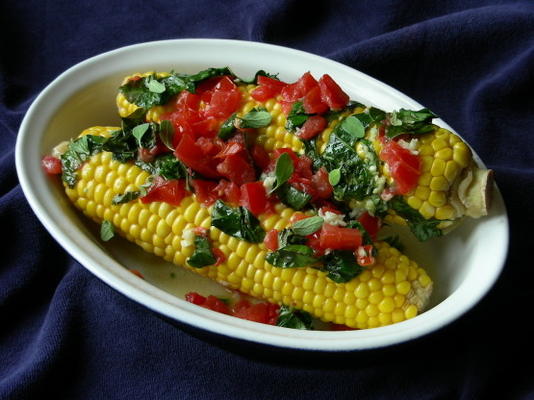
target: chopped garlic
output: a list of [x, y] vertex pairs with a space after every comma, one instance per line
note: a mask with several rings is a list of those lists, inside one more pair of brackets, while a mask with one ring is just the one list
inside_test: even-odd
[[52, 149], [52, 156], [56, 158], [60, 158], [68, 149], [70, 142], [68, 141], [62, 141]]
[[321, 209], [320, 211], [319, 209], [318, 215], [323, 218], [324, 222], [335, 226], [346, 226], [347, 224], [344, 220], [344, 215], [331, 212], [332, 211], [326, 211], [324, 214]]
[[414, 155], [418, 155], [419, 153], [417, 150], [418, 143], [418, 139], [416, 138], [412, 138], [409, 143], [403, 139], [400, 139], [398, 142], [399, 145], [404, 148], [408, 150]]

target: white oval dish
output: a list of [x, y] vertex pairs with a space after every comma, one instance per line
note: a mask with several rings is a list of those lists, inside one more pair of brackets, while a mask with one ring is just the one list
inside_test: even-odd
[[[173, 70], [191, 73], [210, 67], [228, 66], [239, 76], [250, 78], [259, 69], [279, 73], [282, 80], [293, 82], [306, 70], [317, 76], [329, 73], [353, 99], [388, 110], [403, 108], [419, 109], [421, 105], [391, 87], [345, 65], [305, 52], [267, 44], [229, 40], [207, 39], [188, 39], [152, 42], [125, 47], [96, 56], [78, 64], [65, 71], [44, 89], [29, 108], [20, 127], [16, 147], [16, 166], [21, 186], [33, 210], [49, 232], [74, 258], [106, 283], [130, 298], [168, 317], [205, 330], [243, 340], [288, 348], [330, 351], [360, 350], [386, 346], [407, 341], [435, 331], [456, 319], [474, 306], [491, 288], [504, 266], [508, 245], [508, 222], [504, 201], [495, 185], [491, 215], [479, 220], [469, 220], [448, 236], [422, 244], [412, 240], [407, 243], [407, 254], [427, 270], [434, 281], [434, 291], [429, 310], [408, 321], [374, 329], [338, 332], [293, 330], [255, 323], [206, 310], [182, 300], [187, 291], [198, 291], [205, 294], [219, 294], [223, 291], [219, 285], [146, 253], [122, 239], [115, 239], [108, 244], [101, 244], [94, 225], [75, 211], [66, 198], [59, 183], [45, 176], [40, 165], [41, 158], [60, 142], [76, 136], [85, 128], [96, 125], [119, 125], [115, 104], [116, 91], [123, 77], [136, 72]], [[145, 275], [146, 281], [137, 277], [126, 268], [136, 268]], [[452, 131], [452, 127], [437, 119], [437, 124]]]

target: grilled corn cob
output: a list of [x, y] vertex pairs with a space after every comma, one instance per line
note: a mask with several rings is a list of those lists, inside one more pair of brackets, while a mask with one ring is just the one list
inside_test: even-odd
[[[422, 215], [426, 219], [436, 219], [442, 221], [437, 227], [447, 232], [447, 228], [454, 226], [456, 222], [467, 216], [477, 218], [487, 214], [491, 198], [492, 171], [479, 168], [474, 161], [471, 150], [461, 138], [446, 129], [437, 127], [435, 131], [419, 136], [411, 147], [412, 151], [421, 157], [422, 169], [416, 188], [409, 193], [403, 196], [407, 204]], [[266, 108], [272, 116], [274, 122], [267, 127], [259, 129], [255, 140], [268, 151], [284, 147], [289, 148], [298, 153], [303, 151], [303, 143], [297, 136], [285, 130], [286, 118], [276, 97], [260, 103], [253, 99], [250, 94], [257, 86], [244, 84], [239, 87], [243, 94], [243, 102], [238, 112], [240, 116], [259, 106]], [[352, 111], [342, 113], [330, 123], [318, 138], [317, 145], [319, 152], [323, 152], [333, 128], [344, 118], [352, 114], [364, 112], [364, 108], [358, 107]], [[120, 92], [117, 96], [117, 104], [120, 116], [125, 117], [138, 107], [130, 103]], [[159, 122], [161, 115], [170, 110], [168, 105], [152, 107], [147, 114], [147, 121]], [[406, 220], [396, 214], [394, 210], [388, 210], [387, 222], [406, 225]], [[381, 145], [375, 133], [369, 128], [365, 136], [372, 141], [377, 153], [380, 152]], [[386, 164], [382, 164], [381, 172], [391, 184], [392, 180]], [[133, 76], [146, 76], [152, 73], [143, 73]], [[124, 83], [134, 77], [130, 76], [125, 78]]]
[[[121, 163], [112, 159], [112, 153], [101, 152], [90, 157], [78, 172], [78, 181], [72, 188], [65, 185], [66, 193], [71, 201], [86, 215], [99, 223], [105, 220], [112, 222], [117, 232], [144, 249], [178, 265], [215, 280], [228, 287], [274, 303], [290, 305], [309, 312], [321, 320], [363, 329], [386, 325], [414, 317], [423, 310], [431, 293], [432, 283], [427, 273], [414, 262], [384, 242], [377, 242], [377, 262], [351, 281], [344, 283], [335, 283], [326, 277], [326, 273], [313, 268], [282, 269], [271, 265], [265, 261], [267, 251], [263, 243], [252, 244], [230, 236], [211, 226], [211, 209], [201, 205], [194, 195], [184, 198], [178, 207], [160, 202], [145, 204], [138, 200], [123, 204], [111, 204], [114, 196], [139, 189], [149, 179], [149, 174], [131, 163]], [[209, 228], [212, 244], [226, 255], [226, 261], [220, 265], [201, 268], [190, 268], [186, 261], [193, 251], [192, 247], [183, 245], [184, 232], [196, 227]], [[295, 211], [279, 204], [274, 215], [261, 214], [259, 219], [263, 230], [287, 228]], [[95, 127], [85, 130], [81, 135], [89, 134], [107, 136], [117, 128], [105, 127]]]

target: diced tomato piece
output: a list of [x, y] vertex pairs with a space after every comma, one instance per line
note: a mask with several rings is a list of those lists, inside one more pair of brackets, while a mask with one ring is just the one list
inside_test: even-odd
[[280, 101], [281, 107], [283, 112], [287, 117], [291, 111], [294, 102], [290, 102]]
[[140, 198], [142, 203], [149, 203], [157, 201], [167, 203], [172, 205], [179, 206], [182, 200], [188, 193], [185, 187], [185, 180], [181, 179], [166, 180], [158, 175], [154, 180], [152, 185], [146, 195]]
[[242, 299], [236, 303], [232, 309], [234, 316], [240, 318], [256, 322], [267, 324], [275, 325], [278, 319], [279, 307], [278, 305], [270, 303], [260, 303], [252, 304], [246, 300]]
[[380, 218], [373, 216], [366, 211], [357, 219], [362, 225], [371, 237], [372, 241], [376, 240], [376, 236], [381, 226], [381, 222]]
[[213, 157], [216, 158], [224, 158], [228, 156], [238, 154], [246, 151], [245, 145], [243, 143], [235, 142], [229, 142], [224, 145], [224, 146], [220, 152]]
[[270, 163], [266, 171], [270, 171], [274, 170], [278, 159], [283, 153], [287, 153], [290, 157], [292, 159], [294, 168], [298, 164], [299, 160], [298, 156], [292, 149], [288, 148], [277, 148], [279, 149], [275, 149], [272, 153], [272, 158]]
[[199, 226], [196, 227], [192, 229], [196, 236], [197, 235], [205, 237], [208, 237], [209, 230], [203, 227]]
[[241, 186], [241, 192], [240, 205], [250, 210], [254, 215], [258, 215], [262, 213], [265, 209], [267, 202], [267, 196], [265, 188], [261, 182], [253, 182], [249, 183], [246, 183]]
[[176, 118], [173, 119], [173, 114], [169, 114], [171, 115], [161, 117], [162, 119], [166, 119], [170, 121], [174, 128], [174, 134], [172, 143], [174, 148], [177, 147], [182, 137], [186, 135], [194, 137], [194, 132], [189, 123], [183, 120]]
[[223, 161], [217, 165], [217, 169], [218, 173], [233, 182], [239, 185], [256, 180], [256, 171], [252, 164], [246, 156], [242, 154], [235, 154], [225, 157]]
[[221, 90], [215, 90], [212, 95], [208, 105], [206, 107], [203, 112], [205, 117], [214, 117], [222, 119], [227, 119], [232, 113], [236, 111], [240, 103], [241, 99], [241, 92], [238, 90], [225, 91]]
[[276, 96], [276, 93], [270, 88], [263, 86], [257, 86], [251, 93], [251, 97], [258, 101], [263, 102], [267, 100]]
[[343, 108], [347, 105], [349, 101], [349, 97], [340, 87], [328, 74], [324, 74], [320, 79], [318, 83], [320, 88], [321, 93], [321, 97], [324, 103], [328, 105], [330, 109], [334, 110], [338, 110]]
[[307, 114], [322, 114], [329, 110], [329, 106], [324, 102], [321, 95], [321, 91], [318, 85], [307, 92], [303, 100], [303, 105], [304, 109]]
[[336, 214], [344, 214], [332, 205], [328, 204], [330, 205], [323, 205], [320, 209], [320, 213], [321, 211], [324, 215], [326, 212], [330, 212]]
[[188, 135], [184, 135], [176, 147], [174, 154], [179, 159], [187, 166], [205, 176], [211, 178], [215, 178], [220, 176], [212, 159], [206, 159], [206, 155], [201, 147]]
[[262, 170], [266, 169], [268, 166], [271, 160], [269, 155], [267, 151], [266, 151], [264, 147], [258, 144], [254, 144], [251, 149], [251, 155], [254, 161], [255, 165], [259, 167]]
[[373, 249], [373, 245], [362, 245], [364, 246], [359, 246], [356, 251], [356, 259], [357, 263], [361, 266], [369, 266], [374, 264], [375, 263], [375, 259], [372, 254]]
[[331, 195], [333, 191], [333, 188], [329, 181], [329, 175], [327, 171], [324, 167], [321, 167], [312, 177], [311, 179], [317, 193], [317, 196], [322, 199], [328, 199]]
[[207, 298], [195, 292], [190, 292], [185, 295], [185, 300], [191, 303], [198, 305], [204, 304]]
[[282, 100], [286, 102], [293, 102], [298, 100], [305, 96], [310, 90], [317, 86], [318, 83], [315, 79], [310, 72], [305, 72], [297, 82], [288, 85], [282, 89], [281, 94]]
[[221, 300], [214, 296], [211, 295], [206, 298], [206, 301], [202, 304], [199, 305], [203, 307], [220, 313], [226, 314], [230, 314], [230, 310], [227, 304]]
[[198, 94], [194, 94], [184, 89], [178, 96], [175, 103], [175, 108], [179, 111], [183, 111], [188, 109], [198, 111], [200, 103], [201, 98]]
[[215, 256], [216, 260], [214, 266], [218, 266], [225, 262], [226, 261], [226, 257], [223, 251], [218, 248], [215, 247], [211, 249], [214, 256]]
[[221, 77], [217, 83], [214, 88], [215, 91], [230, 91], [238, 89], [236, 85], [233, 81], [229, 76], [225, 75]]
[[324, 255], [326, 248], [321, 247], [320, 235], [321, 231], [317, 231], [311, 235], [307, 236], [307, 245], [314, 250], [314, 255], [319, 257]]
[[49, 175], [57, 175], [62, 173], [62, 165], [61, 160], [55, 157], [51, 156], [44, 156], [41, 161], [41, 165], [44, 171]]
[[309, 218], [311, 217], [307, 215], [300, 212], [298, 212], [294, 214], [293, 215], [290, 219], [291, 224], [295, 224], [294, 223], [303, 219]]
[[267, 87], [277, 92], [276, 93], [276, 94], [280, 93], [281, 90], [288, 85], [286, 82], [281, 81], [277, 79], [271, 78], [266, 76], [260, 75], [257, 79], [258, 85], [259, 85], [263, 87]]
[[204, 180], [198, 179], [194, 179], [190, 181], [198, 201], [208, 206], [214, 203], [217, 199], [217, 194], [215, 190], [217, 183], [213, 181]]
[[130, 272], [137, 276], [138, 277], [142, 279], [145, 279], [144, 275], [138, 270], [136, 269], [130, 269]]
[[232, 203], [238, 205], [241, 195], [241, 191], [238, 185], [233, 182], [229, 182], [229, 181], [222, 178], [214, 189], [214, 193], [215, 191], [220, 199], [221, 197], [224, 201]]
[[279, 246], [278, 235], [278, 230], [274, 229], [270, 229], [265, 236], [264, 241], [265, 246], [268, 250], [275, 251], [277, 250]]
[[397, 189], [396, 194], [407, 194], [416, 187], [421, 171], [421, 162], [419, 157], [403, 147], [393, 140], [388, 141], [384, 140], [382, 150], [379, 155], [380, 159], [386, 162], [389, 168], [392, 177], [397, 185]]
[[312, 165], [313, 161], [308, 157], [306, 155], [303, 155], [299, 156], [297, 161], [294, 165], [294, 174], [296, 174], [301, 177], [308, 178], [308, 179], [312, 178], [313, 173], [312, 170]]
[[197, 122], [192, 123], [191, 126], [193, 130], [197, 137], [202, 136], [212, 138], [216, 136], [219, 130], [220, 126], [222, 122], [221, 120], [216, 118], [209, 117], [201, 120]]
[[212, 158], [221, 151], [222, 147], [225, 143], [217, 139], [213, 139], [204, 137], [200, 137], [196, 140], [195, 145], [200, 148], [203, 154], [207, 157]]
[[362, 244], [362, 233], [357, 229], [340, 227], [325, 223], [324, 223], [320, 232], [320, 247], [325, 249], [342, 250], [355, 250]]
[[297, 133], [298, 137], [302, 139], [307, 140], [314, 138], [324, 130], [325, 130], [328, 124], [327, 120], [323, 117], [319, 115], [309, 116]]
[[357, 330], [356, 328], [352, 328], [347, 326], [347, 325], [331, 323], [330, 326], [331, 330], [334, 331], [344, 331]]
[[207, 79], [198, 84], [195, 91], [197, 94], [201, 95], [208, 91], [213, 91], [217, 86], [224, 78], [228, 78], [233, 86], [229, 85], [228, 86], [228, 82], [222, 84], [222, 87], [227, 88], [225, 87], [229, 88], [223, 90], [231, 90], [236, 87], [230, 77], [224, 75], [222, 76], [218, 76]]
[[298, 190], [305, 193], [310, 194], [312, 202], [318, 198], [317, 193], [315, 186], [310, 178], [305, 178], [294, 173], [288, 181], [289, 184]]

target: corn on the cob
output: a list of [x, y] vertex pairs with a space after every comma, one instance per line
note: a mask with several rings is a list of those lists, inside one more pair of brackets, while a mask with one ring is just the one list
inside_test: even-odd
[[[419, 212], [425, 219], [436, 219], [442, 221], [438, 226], [441, 230], [454, 226], [454, 222], [460, 220], [465, 216], [477, 218], [486, 214], [489, 207], [492, 178], [492, 171], [479, 169], [474, 162], [470, 148], [455, 134], [443, 128], [439, 128], [435, 131], [419, 136], [411, 150], [420, 155], [422, 162], [422, 170], [416, 188], [403, 197], [408, 205]], [[303, 142], [295, 135], [285, 130], [286, 118], [276, 97], [262, 103], [253, 99], [249, 94], [258, 86], [250, 84], [238, 86], [243, 94], [242, 105], [238, 111], [238, 115], [243, 115], [258, 106], [265, 107], [272, 116], [274, 122], [267, 127], [259, 129], [255, 141], [269, 151], [283, 147], [290, 148], [296, 152], [303, 152]], [[321, 153], [324, 149], [331, 132], [340, 120], [351, 114], [364, 112], [364, 108], [358, 107], [352, 111], [342, 113], [328, 125], [318, 138], [317, 146]], [[119, 93], [117, 97], [117, 105], [121, 116], [126, 117], [138, 107], [130, 103]], [[152, 107], [147, 114], [147, 121], [159, 122], [161, 115], [170, 110], [168, 105]], [[392, 210], [388, 210], [386, 222], [406, 225], [406, 221]], [[380, 151], [381, 145], [375, 134], [368, 131], [366, 137], [372, 141], [376, 151]], [[391, 184], [392, 179], [389, 174], [386, 164], [382, 164], [381, 172]], [[149, 72], [137, 76], [148, 76]], [[124, 82], [133, 77], [126, 77]]]
[[[149, 174], [131, 163], [121, 163], [112, 159], [112, 153], [102, 152], [91, 157], [78, 172], [79, 179], [72, 188], [66, 187], [66, 194], [76, 206], [96, 222], [111, 221], [119, 233], [142, 248], [178, 265], [215, 280], [226, 286], [271, 302], [293, 306], [309, 312], [321, 320], [363, 329], [386, 325], [414, 317], [426, 306], [431, 291], [432, 283], [427, 273], [414, 262], [384, 242], [376, 242], [377, 254], [377, 263], [349, 282], [340, 284], [329, 280], [324, 272], [311, 268], [282, 269], [271, 265], [265, 261], [266, 251], [264, 244], [252, 244], [230, 236], [211, 226], [210, 208], [203, 207], [193, 195], [185, 198], [178, 207], [159, 202], [144, 204], [138, 200], [118, 205], [111, 204], [114, 196], [139, 189], [147, 181]], [[193, 251], [192, 247], [183, 245], [183, 233], [195, 227], [209, 228], [212, 244], [225, 254], [227, 260], [218, 266], [209, 266], [201, 269], [188, 267], [186, 261]], [[263, 215], [259, 217], [261, 225], [265, 230], [286, 228], [296, 211], [279, 204], [274, 215]], [[81, 134], [101, 135], [108, 136], [115, 128], [94, 126]]]

